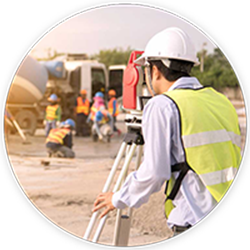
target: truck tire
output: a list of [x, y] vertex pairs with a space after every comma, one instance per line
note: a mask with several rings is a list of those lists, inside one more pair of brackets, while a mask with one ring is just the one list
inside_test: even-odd
[[37, 127], [37, 119], [34, 113], [28, 110], [21, 110], [15, 114], [15, 118], [20, 127], [23, 131], [25, 133], [30, 135], [34, 135], [35, 132]]

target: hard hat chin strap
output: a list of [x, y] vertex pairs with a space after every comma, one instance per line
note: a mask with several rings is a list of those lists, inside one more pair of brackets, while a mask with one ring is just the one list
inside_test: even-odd
[[149, 92], [152, 92], [155, 97], [156, 94], [154, 90], [152, 85], [152, 81], [151, 74], [150, 65], [147, 59], [145, 61], [146, 73], [147, 75], [146, 76], [148, 83], [149, 86], [151, 91]]

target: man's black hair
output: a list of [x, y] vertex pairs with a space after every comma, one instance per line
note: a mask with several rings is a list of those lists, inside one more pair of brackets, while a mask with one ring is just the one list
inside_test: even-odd
[[191, 62], [184, 61], [171, 59], [171, 66], [172, 65], [176, 66], [175, 69], [171, 69], [173, 68], [170, 66], [170, 68], [166, 67], [161, 60], [153, 60], [149, 61], [150, 65], [151, 73], [153, 65], [155, 65], [162, 74], [166, 80], [167, 79], [169, 81], [175, 81], [182, 77], [190, 77], [189, 73], [187, 72], [190, 72], [192, 67], [193, 67], [193, 63]]

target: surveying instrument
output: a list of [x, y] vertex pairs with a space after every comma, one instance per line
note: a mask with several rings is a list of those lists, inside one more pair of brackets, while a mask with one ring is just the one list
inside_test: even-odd
[[[125, 110], [129, 112], [126, 116], [125, 121], [127, 131], [110, 172], [102, 191], [103, 193], [108, 192], [114, 180], [114, 176], [123, 157], [125, 156], [124, 162], [117, 180], [112, 191], [114, 193], [119, 190], [126, 177], [131, 162], [136, 152], [135, 171], [139, 168], [141, 161], [143, 150], [144, 140], [141, 132], [142, 110], [146, 103], [151, 97], [148, 93], [142, 68], [137, 66], [134, 62], [138, 55], [142, 55], [143, 51], [132, 51], [127, 67], [124, 72], [123, 81], [123, 106]], [[128, 244], [132, 212], [132, 208], [128, 208], [127, 215], [123, 215], [121, 209], [117, 210], [116, 220], [113, 241], [113, 245], [118, 246], [127, 246]], [[98, 225], [92, 240], [90, 238], [93, 229], [98, 217], [98, 211], [93, 213], [83, 238], [93, 242], [98, 242], [108, 216], [107, 214], [101, 218]]]

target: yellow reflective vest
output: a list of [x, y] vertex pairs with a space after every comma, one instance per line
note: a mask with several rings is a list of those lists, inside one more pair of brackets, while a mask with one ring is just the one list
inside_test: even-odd
[[180, 172], [179, 176], [175, 181], [172, 177], [168, 183], [166, 190], [166, 196], [165, 209], [167, 218], [174, 207], [172, 202], [179, 189], [181, 182], [188, 170], [193, 170], [200, 178], [203, 183], [217, 202], [219, 202], [227, 191], [231, 184], [238, 170], [241, 160], [241, 139], [237, 114], [231, 102], [223, 95], [219, 93], [212, 88], [208, 87], [199, 89], [177, 89], [163, 93], [175, 103], [179, 112], [180, 121], [181, 139], [185, 155], [185, 162], [172, 166], [172, 172], [176, 171]]
[[93, 121], [94, 121], [96, 113], [97, 113], [98, 109], [93, 105], [90, 110], [91, 114], [90, 120], [91, 119]]
[[114, 112], [114, 108], [113, 104], [114, 106], [114, 101], [116, 101], [116, 98], [114, 96], [113, 99], [112, 97], [108, 103], [108, 110], [111, 115], [115, 117], [119, 114], [119, 112], [118, 103], [116, 102], [115, 110], [115, 114]]
[[57, 108], [58, 110], [59, 105], [48, 105], [46, 109], [46, 120], [52, 121], [57, 119], [58, 118], [56, 114]]
[[46, 143], [51, 142], [63, 145], [63, 139], [64, 139], [66, 135], [70, 133], [70, 129], [68, 128], [55, 128], [57, 129], [52, 129], [49, 134], [46, 140]]
[[78, 114], [82, 113], [86, 115], [90, 114], [89, 113], [89, 110], [90, 104], [88, 99], [85, 99], [84, 103], [83, 100], [81, 96], [80, 95], [77, 99], [77, 103], [76, 112]]
[[91, 115], [90, 114], [90, 118], [93, 122], [95, 119], [96, 113], [100, 110], [105, 109], [105, 106], [103, 105], [101, 105], [97, 107], [93, 104], [91, 107], [90, 111]]

